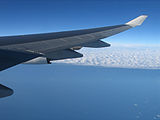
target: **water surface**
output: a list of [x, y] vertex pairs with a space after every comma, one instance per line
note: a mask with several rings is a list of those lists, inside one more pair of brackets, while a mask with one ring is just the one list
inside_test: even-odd
[[43, 119], [50, 120], [52, 119], [61, 120], [119, 120], [117, 119], [128, 120], [137, 120], [135, 119], [145, 120], [160, 119], [160, 70], [134, 69], [109, 68], [97, 67], [81, 66], [77, 66], [61, 64], [55, 64], [51, 65], [34, 66], [20, 65], [0, 73], [0, 83], [14, 90], [14, 94], [9, 97], [0, 98], [0, 115], [2, 120], [36, 120], [45, 120]]

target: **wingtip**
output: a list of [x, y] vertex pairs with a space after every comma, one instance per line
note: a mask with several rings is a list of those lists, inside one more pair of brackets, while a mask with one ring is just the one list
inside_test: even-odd
[[148, 16], [149, 15], [142, 15], [126, 23], [126, 25], [128, 25], [132, 27], [140, 26]]

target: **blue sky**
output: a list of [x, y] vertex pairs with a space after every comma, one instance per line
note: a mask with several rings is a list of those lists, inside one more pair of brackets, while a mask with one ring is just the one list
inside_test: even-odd
[[160, 19], [159, 15], [160, 7], [160, 1], [156, 0], [151, 1], [141, 0], [132, 0], [134, 1], [128, 0], [88, 0], [63, 0], [59, 1], [53, 0], [54, 1], [44, 0], [45, 1], [39, 0], [21, 0], [9, 1], [5, 0], [0, 2], [0, 13], [1, 17], [0, 22], [0, 36], [12, 35], [25, 34], [36, 33], [53, 32], [71, 30], [87, 28], [106, 26], [120, 24], [122, 24], [142, 14], [146, 14], [150, 16], [149, 17], [142, 26], [132, 29], [128, 31], [112, 37], [105, 39], [105, 40], [112, 44], [133, 44], [156, 45], [160, 45], [159, 23]]

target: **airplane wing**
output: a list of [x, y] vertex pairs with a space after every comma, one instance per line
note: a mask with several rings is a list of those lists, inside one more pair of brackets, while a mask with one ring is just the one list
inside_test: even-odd
[[0, 71], [4, 70], [8, 68], [16, 65], [27, 61], [33, 59], [37, 57], [38, 57], [42, 56], [39, 54], [35, 54], [28, 52], [23, 52], [15, 51], [5, 50], [1, 49], [0, 52]]
[[75, 51], [76, 50], [80, 49], [82, 47], [89, 47], [93, 48], [108, 47], [111, 45], [100, 40], [119, 33], [134, 27], [141, 25], [143, 22], [147, 17], [146, 15], [142, 15], [125, 24], [112, 26], [96, 28], [80, 30], [68, 31], [51, 33], [39, 34], [24, 35], [16, 36], [10, 36], [0, 37], [0, 71], [8, 68], [18, 64], [26, 62], [35, 58], [40, 57], [46, 58], [48, 64], [50, 60], [58, 60], [71, 58], [75, 58], [82, 57], [83, 55]]

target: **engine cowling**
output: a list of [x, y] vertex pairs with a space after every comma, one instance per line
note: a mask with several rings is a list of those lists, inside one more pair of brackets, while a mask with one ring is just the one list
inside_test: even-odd
[[25, 64], [51, 64], [50, 60], [48, 58], [42, 57], [37, 57], [37, 58], [30, 60], [24, 63]]

